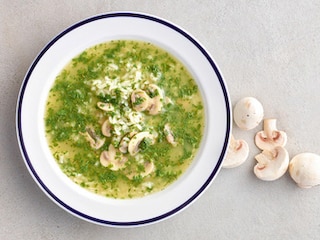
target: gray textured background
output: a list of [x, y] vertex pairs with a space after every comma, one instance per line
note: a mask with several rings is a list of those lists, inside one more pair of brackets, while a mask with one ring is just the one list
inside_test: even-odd
[[265, 109], [265, 116], [277, 118], [279, 129], [286, 131], [289, 137], [287, 148], [291, 157], [301, 152], [312, 152], [320, 154], [319, 137], [320, 108], [318, 104], [320, 85], [320, 1], [276, 0], [265, 1], [237, 0], [212, 1], [178, 0], [174, 1], [166, 0], [109, 1], [95, 0], [87, 1], [81, 0], [53, 0], [47, 1], [0, 0], [0, 192], [0, 239], [185, 239], [316, 239], [320, 234], [320, 187], [305, 190], [297, 188], [288, 174], [273, 182], [262, 182], [254, 176], [252, 169], [255, 164], [254, 155], [260, 152], [254, 147], [253, 136], [262, 126], [247, 132], [234, 128], [235, 137], [247, 140], [251, 149], [249, 159], [240, 167], [233, 169], [222, 169], [214, 182], [201, 198], [183, 212], [163, 222], [141, 228], [129, 229], [117, 229], [104, 227], [85, 222], [65, 212], [45, 196], [32, 179], [25, 166], [18, 148], [15, 131], [15, 109], [18, 92], [24, 76], [31, 62], [48, 41], [68, 26], [84, 18], [108, 11], [129, 10], [146, 12], [169, 20], [181, 26], [197, 38], [213, 56], [221, 70], [227, 83], [233, 104], [242, 97], [249, 96], [257, 97], [262, 103]]

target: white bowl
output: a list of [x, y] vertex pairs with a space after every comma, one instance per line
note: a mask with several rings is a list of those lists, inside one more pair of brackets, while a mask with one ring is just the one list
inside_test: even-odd
[[[16, 129], [21, 152], [28, 170], [41, 189], [59, 206], [74, 215], [88, 221], [106, 226], [125, 227], [140, 226], [160, 221], [172, 216], [184, 209], [197, 199], [209, 186], [218, 173], [226, 151], [231, 130], [231, 119], [230, 101], [225, 83], [215, 63], [210, 55], [198, 41], [183, 29], [167, 21], [157, 17], [140, 13], [124, 12], [114, 12], [91, 17], [75, 24], [66, 29], [48, 43], [35, 59], [29, 69], [22, 84], [18, 99], [16, 113]], [[46, 98], [55, 78], [64, 66], [75, 56], [87, 48], [96, 44], [108, 41], [113, 39], [132, 39], [148, 41], [165, 49], [185, 64], [197, 82], [203, 96], [205, 108], [205, 130], [200, 149], [188, 170], [176, 181], [163, 191], [141, 198], [123, 200], [107, 198], [87, 191], [71, 181], [61, 170], [53, 157], [47, 144], [44, 128], [44, 114]]]

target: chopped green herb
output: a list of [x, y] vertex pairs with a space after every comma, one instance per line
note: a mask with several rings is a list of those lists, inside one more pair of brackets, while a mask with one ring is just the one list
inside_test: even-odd
[[[183, 65], [169, 53], [149, 43], [145, 42], [126, 40], [115, 40], [93, 46], [72, 59], [69, 64], [62, 69], [49, 92], [44, 119], [46, 136], [53, 155], [63, 172], [80, 186], [100, 195], [113, 198], [129, 198], [140, 197], [161, 190], [177, 179], [188, 167], [198, 150], [202, 137], [204, 125], [204, 108], [200, 92], [195, 81]], [[135, 154], [129, 154], [129, 141], [135, 139], [134, 135], [140, 132], [148, 132], [155, 138], [146, 137], [136, 146], [130, 145], [130, 149], [137, 147]], [[131, 92], [141, 89], [150, 97], [136, 97], [135, 101], [131, 102]], [[158, 98], [160, 102], [161, 110], [158, 114], [152, 114], [148, 111], [155, 107], [155, 102]], [[145, 110], [139, 112], [132, 108], [146, 102], [149, 104]], [[100, 159], [103, 154], [107, 154], [109, 163], [103, 165]], [[174, 146], [169, 142], [168, 137], [172, 137], [178, 145]], [[102, 126], [107, 127], [110, 136], [103, 131]], [[114, 154], [109, 151], [111, 145], [116, 149]], [[165, 130], [166, 123], [170, 125], [170, 131]], [[111, 107], [101, 109], [102, 104]], [[127, 142], [121, 141], [127, 137]], [[122, 166], [115, 170], [115, 166]], [[109, 125], [103, 126], [106, 121]], [[146, 174], [149, 169], [152, 173]]]

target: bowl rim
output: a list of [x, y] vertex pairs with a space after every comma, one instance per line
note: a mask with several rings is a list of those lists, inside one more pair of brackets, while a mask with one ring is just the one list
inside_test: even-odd
[[[47, 196], [53, 200], [58, 205], [70, 213], [87, 221], [107, 226], [120, 227], [125, 227], [142, 226], [161, 221], [170, 217], [171, 217], [184, 209], [197, 199], [209, 186], [220, 170], [228, 145], [231, 132], [231, 107], [230, 100], [227, 88], [222, 76], [215, 62], [206, 49], [189, 33], [180, 27], [168, 21], [156, 16], [139, 12], [109, 12], [107, 13], [99, 14], [80, 21], [68, 27], [51, 40], [40, 52], [36, 57], [30, 66], [23, 80], [18, 96], [16, 111], [16, 133], [21, 153], [25, 163], [30, 173], [36, 182]], [[137, 18], [155, 22], [169, 28], [188, 40], [200, 51], [209, 63], [214, 71], [218, 80], [225, 100], [226, 122], [225, 137], [220, 156], [214, 169], [212, 169], [211, 173], [201, 187], [188, 199], [175, 208], [159, 216], [153, 217], [152, 218], [126, 222], [124, 221], [111, 221], [94, 217], [86, 214], [78, 210], [67, 204], [58, 197], [49, 189], [39, 176], [33, 165], [29, 156], [22, 130], [22, 121], [21, 117], [22, 107], [25, 91], [32, 73], [38, 63], [50, 48], [59, 40], [74, 30], [94, 21], [111, 18], [116, 18], [121, 17]]]

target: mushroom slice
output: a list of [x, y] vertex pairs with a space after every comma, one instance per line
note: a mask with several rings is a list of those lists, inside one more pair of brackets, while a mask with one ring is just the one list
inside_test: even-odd
[[166, 138], [166, 139], [168, 142], [169, 143], [174, 146], [177, 146], [177, 142], [175, 142], [174, 136], [170, 126], [167, 122], [167, 125], [166, 123], [164, 127], [164, 131]]
[[150, 99], [146, 92], [140, 89], [136, 89], [138, 90], [134, 90], [131, 95], [131, 100], [133, 109], [140, 112], [145, 110], [147, 109], [149, 105], [149, 101]]
[[125, 166], [126, 161], [127, 163], [127, 158], [117, 152], [115, 148], [112, 144], [110, 144], [108, 150], [109, 151], [103, 151], [100, 156], [100, 163], [105, 167], [110, 167], [110, 170], [115, 171], [117, 171]]
[[284, 147], [286, 145], [287, 141], [287, 135], [285, 132], [277, 130], [276, 125], [276, 119], [265, 119], [264, 122], [264, 130], [257, 133], [255, 137], [255, 142], [258, 148], [262, 150], [272, 150], [275, 146], [280, 146]]
[[233, 168], [239, 166], [245, 162], [248, 157], [249, 153], [249, 147], [246, 141], [241, 139], [237, 140], [235, 139], [233, 135], [231, 135], [230, 142], [229, 147], [228, 145], [227, 153], [222, 165], [223, 168]]
[[143, 173], [140, 173], [141, 176], [144, 177], [150, 174], [154, 171], [155, 167], [154, 163], [152, 162], [147, 162], [144, 164], [145, 170]]
[[148, 132], [141, 132], [139, 133], [138, 133], [132, 137], [128, 144], [128, 150], [130, 154], [131, 155], [133, 156], [137, 154], [140, 150], [139, 146], [141, 142], [145, 140], [145, 139], [149, 139], [147, 140], [150, 141], [150, 144], [154, 144], [154, 136]]
[[128, 178], [132, 180], [135, 177], [141, 176], [142, 178], [147, 176], [151, 174], [155, 169], [155, 166], [153, 162], [151, 161], [149, 162], [145, 162], [144, 165], [144, 171], [142, 172], [132, 172], [126, 176], [128, 177]]
[[154, 84], [150, 84], [147, 89], [148, 93], [149, 93], [150, 99], [148, 108], [149, 114], [154, 115], [158, 114], [161, 110], [163, 106], [162, 99], [163, 101], [163, 95], [161, 90], [158, 86]]
[[103, 151], [100, 156], [100, 163], [105, 167], [107, 167], [114, 161], [116, 153], [116, 150], [112, 144], [110, 144], [108, 150], [109, 151]]
[[103, 123], [101, 127], [102, 134], [107, 137], [111, 137], [111, 134], [112, 126], [109, 120], [107, 118]]
[[105, 138], [99, 138], [91, 127], [87, 127], [86, 130], [87, 131], [83, 134], [85, 137], [89, 142], [91, 147], [95, 149], [98, 149], [102, 147], [105, 142]]
[[122, 138], [119, 144], [119, 148], [120, 152], [125, 153], [129, 152], [128, 151], [128, 145], [130, 140], [136, 133], [137, 132], [132, 132], [128, 134], [127, 134], [124, 136]]
[[150, 100], [150, 104], [148, 108], [149, 114], [152, 115], [156, 115], [161, 112], [162, 107], [162, 103], [160, 99], [158, 98], [154, 98]]
[[114, 111], [114, 108], [112, 104], [110, 103], [108, 103], [98, 102], [97, 105], [100, 109], [107, 112], [111, 112]]
[[254, 172], [257, 177], [262, 180], [268, 181], [272, 181], [277, 179], [284, 175], [288, 168], [289, 164], [289, 155], [286, 149], [280, 146], [278, 146], [271, 150], [263, 150], [263, 152], [255, 156], [255, 159], [259, 162], [255, 165], [254, 170]]
[[130, 140], [130, 138], [128, 136], [124, 136], [121, 140], [119, 144], [119, 151], [123, 153], [127, 153], [128, 151], [128, 144]]
[[262, 105], [256, 98], [250, 97], [247, 97], [240, 99], [236, 104], [234, 108], [234, 120], [237, 125], [240, 129], [247, 130], [249, 130], [255, 128], [262, 120], [264, 115], [264, 111]]
[[296, 182], [299, 187], [304, 188], [310, 188], [312, 187], [320, 184], [320, 156], [316, 154], [312, 153], [301, 153], [292, 158], [289, 165], [289, 171], [290, 175], [295, 182]]
[[148, 93], [151, 98], [153, 98], [159, 96], [159, 98], [161, 98], [162, 100], [163, 96], [162, 91], [159, 86], [158, 86], [155, 84], [150, 84], [149, 86], [148, 84], [147, 91]]

